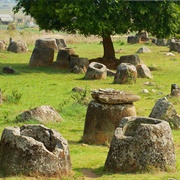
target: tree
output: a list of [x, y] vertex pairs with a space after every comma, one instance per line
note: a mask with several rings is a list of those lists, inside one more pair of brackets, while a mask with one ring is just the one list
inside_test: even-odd
[[86, 36], [92, 35], [96, 35], [102, 37], [103, 41], [104, 52], [103, 59], [105, 61], [115, 60], [115, 53], [113, 45], [111, 38], [111, 35], [118, 34], [123, 34], [130, 30], [137, 31], [146, 30], [154, 35], [158, 37], [166, 37], [176, 32], [179, 25], [180, 13], [180, 8], [179, 4], [171, 1], [135, 1], [113, 0], [16, 0], [17, 4], [14, 8], [14, 12], [18, 12], [22, 8], [25, 13], [32, 16], [40, 27], [41, 29], [50, 30], [54, 29], [60, 31], [65, 31], [71, 33], [75, 33], [77, 32]]

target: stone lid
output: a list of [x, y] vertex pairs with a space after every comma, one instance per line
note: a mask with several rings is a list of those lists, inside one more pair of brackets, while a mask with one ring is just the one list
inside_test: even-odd
[[98, 90], [93, 90], [91, 94], [92, 98], [101, 103], [110, 104], [126, 104], [134, 102], [140, 100], [140, 97], [137, 95], [135, 95], [131, 93], [123, 91], [111, 89], [100, 89]]

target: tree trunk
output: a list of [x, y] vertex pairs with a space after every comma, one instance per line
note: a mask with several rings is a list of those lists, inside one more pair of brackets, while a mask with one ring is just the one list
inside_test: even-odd
[[103, 37], [103, 44], [104, 52], [103, 59], [106, 60], [115, 60], [116, 59], [115, 56], [115, 52], [113, 44], [110, 36], [106, 37]]

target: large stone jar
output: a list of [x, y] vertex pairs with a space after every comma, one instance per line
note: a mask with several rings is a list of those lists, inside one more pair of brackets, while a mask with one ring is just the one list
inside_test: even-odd
[[95, 91], [92, 93], [92, 97], [96, 100], [93, 100], [89, 103], [86, 115], [85, 123], [84, 127], [84, 131], [82, 139], [84, 143], [100, 145], [106, 145], [110, 143], [113, 136], [115, 130], [118, 126], [120, 121], [123, 117], [130, 116], [136, 116], [136, 110], [134, 104], [133, 106], [133, 101], [139, 100], [139, 97], [135, 95], [126, 93], [122, 91], [108, 90], [102, 91], [104, 90], [98, 90], [100, 91]]
[[69, 174], [71, 171], [71, 164], [70, 157], [67, 140], [64, 139], [61, 134], [52, 129], [49, 129], [42, 125], [25, 125], [21, 127], [9, 127], [5, 128], [2, 134], [0, 145], [0, 170], [6, 175], [15, 175], [19, 174], [30, 175], [28, 174], [35, 175], [52, 176], [56, 176], [60, 177]]
[[43, 39], [37, 39], [35, 43], [35, 48], [33, 50], [32, 54], [30, 58], [29, 65], [30, 67], [41, 66], [47, 66], [52, 64], [54, 57], [54, 53], [56, 49], [57, 51], [57, 46], [56, 41], [55, 39], [47, 38]]
[[172, 134], [171, 129], [168, 123], [164, 121], [158, 119], [142, 117], [126, 117], [122, 119], [120, 124], [116, 130], [110, 146], [110, 148], [105, 164], [105, 170], [113, 172], [131, 172], [155, 170], [156, 169], [164, 171], [171, 169], [175, 169], [175, 152]]

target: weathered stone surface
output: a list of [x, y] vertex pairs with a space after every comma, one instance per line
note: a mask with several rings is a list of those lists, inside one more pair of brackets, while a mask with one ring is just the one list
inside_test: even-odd
[[1, 137], [0, 148], [0, 170], [6, 175], [16, 175], [20, 174], [35, 176], [40, 175], [47, 176], [45, 177], [51, 176], [55, 176], [60, 177], [69, 174], [71, 171], [71, 164], [69, 151], [68, 144], [67, 140], [63, 138], [61, 134], [52, 129], [50, 129], [42, 125], [26, 125], [19, 127], [9, 127], [5, 128], [3, 132]]
[[158, 46], [167, 46], [167, 40], [165, 39], [157, 39], [156, 44]]
[[4, 66], [2, 70], [2, 73], [9, 74], [14, 74], [15, 72], [15, 71], [12, 67], [8, 66]]
[[170, 51], [175, 51], [180, 52], [180, 42], [171, 42], [170, 45]]
[[114, 83], [117, 84], [128, 84], [135, 83], [137, 78], [137, 71], [135, 66], [131, 64], [127, 63], [121, 63], [117, 68], [117, 69], [114, 79]]
[[110, 105], [100, 103], [94, 100], [93, 100], [89, 103], [86, 115], [84, 130], [82, 139], [84, 143], [100, 145], [106, 145], [111, 142], [112, 136], [113, 138], [114, 131], [118, 125], [121, 118], [128, 116], [136, 116], [136, 112], [135, 108], [133, 104]]
[[180, 89], [178, 85], [179, 84], [171, 84], [171, 96], [173, 96], [179, 98], [180, 98]]
[[9, 45], [7, 49], [7, 51], [8, 51], [16, 53], [24, 53], [28, 52], [28, 49], [26, 43], [22, 41], [10, 41]]
[[72, 69], [76, 66], [79, 68], [82, 68], [80, 69], [84, 70], [84, 74], [87, 70], [89, 65], [89, 62], [87, 58], [82, 58], [70, 56], [72, 57], [70, 57], [69, 68]]
[[67, 45], [64, 39], [56, 39], [57, 48], [60, 49], [68, 47], [67, 46]]
[[126, 104], [134, 102], [140, 100], [140, 97], [131, 93], [123, 91], [116, 90], [112, 89], [101, 89], [97, 90], [93, 90], [91, 94], [92, 98], [101, 103], [110, 104]]
[[56, 40], [52, 38], [46, 38], [42, 39], [37, 39], [35, 43], [35, 47], [33, 51], [30, 59], [29, 64], [30, 67], [39, 66], [47, 66], [52, 64], [54, 59], [54, 53], [56, 49], [57, 51], [57, 47]]
[[85, 88], [79, 87], [75, 87], [71, 90], [74, 92], [84, 92], [85, 90]]
[[115, 131], [114, 137], [111, 142], [110, 149], [104, 166], [105, 170], [112, 172], [134, 172], [154, 170], [155, 169], [165, 171], [171, 169], [175, 170], [175, 152], [173, 139], [171, 129], [169, 125], [166, 121], [162, 121], [158, 119], [149, 118], [143, 117], [126, 117], [121, 119], [120, 123], [118, 127]]
[[144, 46], [140, 48], [137, 52], [138, 53], [148, 53], [152, 51], [148, 48], [149, 47]]
[[0, 50], [5, 50], [6, 49], [6, 45], [4, 41], [2, 40], [0, 40]]
[[61, 62], [63, 60], [70, 61], [70, 57], [72, 56], [76, 56], [77, 57], [77, 55], [75, 53], [74, 49], [70, 48], [66, 48], [62, 49], [59, 49], [58, 54], [56, 58], [56, 61]]
[[37, 39], [35, 43], [35, 47], [41, 48], [45, 48], [46, 49], [47, 48], [54, 49], [54, 51], [58, 49], [56, 42], [56, 40], [52, 38], [45, 38], [41, 39]]
[[144, 64], [140, 64], [136, 66], [137, 74], [138, 77], [141, 78], [148, 78], [152, 79], [153, 77], [149, 68]]
[[30, 120], [36, 120], [41, 123], [54, 122], [58, 122], [62, 121], [62, 117], [60, 115], [53, 107], [49, 106], [41, 106], [37, 107], [33, 109], [31, 109], [27, 111], [25, 111], [17, 116], [16, 118], [17, 122], [22, 122]]
[[120, 57], [120, 61], [118, 62], [123, 63], [129, 63], [135, 66], [139, 64], [140, 64], [141, 60], [140, 62], [139, 56], [135, 54], [136, 55], [132, 55], [122, 56]]
[[67, 61], [68, 61], [69, 64], [70, 56], [69, 51], [66, 49], [60, 49], [58, 52], [58, 54], [56, 58], [56, 61], [61, 62], [62, 60]]
[[29, 64], [30, 67], [41, 66], [47, 66], [52, 64], [54, 57], [54, 49], [50, 48], [43, 48], [35, 47], [33, 51], [30, 59]]
[[128, 36], [127, 42], [132, 44], [137, 43], [144, 42], [148, 41], [149, 37], [148, 39], [148, 33], [146, 32], [140, 32], [138, 33], [134, 36]]
[[85, 79], [106, 79], [107, 75], [107, 70], [106, 66], [100, 63], [95, 62], [91, 62], [89, 65], [89, 66], [85, 75]]
[[128, 36], [127, 39], [127, 43], [134, 44], [135, 43], [139, 43], [139, 41], [137, 37], [135, 36]]
[[150, 117], [159, 119], [164, 120], [170, 123], [172, 129], [180, 129], [180, 117], [177, 113], [172, 103], [167, 100], [167, 98], [161, 98], [163, 99], [159, 99], [154, 106], [149, 116]]
[[76, 65], [72, 68], [71, 69], [70, 71], [73, 73], [80, 74], [78, 73], [85, 74], [87, 70], [85, 66], [81, 68]]
[[180, 89], [175, 89], [173, 90], [171, 95], [175, 97], [180, 98]]

